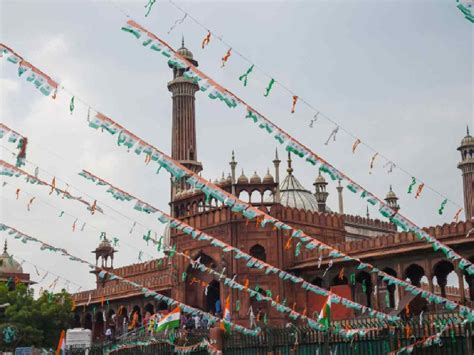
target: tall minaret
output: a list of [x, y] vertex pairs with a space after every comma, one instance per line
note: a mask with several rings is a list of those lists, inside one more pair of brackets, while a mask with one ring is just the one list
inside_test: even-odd
[[275, 193], [275, 201], [276, 203], [280, 203], [280, 186], [279, 169], [280, 161], [278, 155], [278, 151], [276, 148], [275, 154], [275, 158], [273, 161], [273, 162], [275, 169], [275, 181], [277, 185]]
[[[197, 159], [196, 123], [195, 122], [195, 93], [199, 90], [199, 86], [192, 81], [184, 77], [183, 74], [187, 69], [178, 69], [174, 68], [170, 65], [173, 69], [173, 80], [168, 83], [168, 88], [172, 95], [173, 106], [172, 115], [172, 158], [177, 160], [195, 173], [202, 171], [202, 165]], [[194, 60], [192, 52], [185, 48], [183, 38], [181, 47], [178, 52], [195, 66], [198, 66], [198, 62]], [[172, 201], [177, 190], [181, 190], [185, 188], [184, 182], [172, 186], [171, 197]]]
[[470, 220], [474, 219], [474, 137], [471, 136], [469, 132], [469, 127], [467, 127], [467, 132], [466, 136], [462, 139], [461, 144], [457, 149], [461, 152], [461, 161], [458, 165], [458, 168], [462, 171], [463, 183], [464, 205], [465, 214], [466, 220]]
[[234, 196], [236, 192], [236, 190], [235, 192], [236, 177], [236, 167], [238, 163], [237, 162], [235, 159], [234, 150], [232, 150], [232, 155], [231, 162], [229, 163], [231, 167], [231, 192]]

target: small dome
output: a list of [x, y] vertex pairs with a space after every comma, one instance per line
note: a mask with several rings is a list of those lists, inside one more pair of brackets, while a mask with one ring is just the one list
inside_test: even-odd
[[267, 171], [267, 172], [263, 179], [263, 183], [266, 184], [272, 184], [274, 183], [274, 179], [272, 175], [270, 173], [268, 168]]
[[316, 179], [315, 182], [315, 184], [326, 184], [326, 180], [324, 178], [321, 174], [321, 172], [319, 172], [319, 174]]
[[222, 176], [220, 181], [219, 182], [220, 185], [222, 185], [226, 184], [226, 180], [227, 181], [224, 175], [224, 173], [222, 173]]
[[8, 254], [7, 249], [7, 243], [5, 240], [4, 250], [3, 254], [0, 255], [0, 273], [11, 274], [22, 274], [23, 270], [20, 264], [15, 260], [14, 260], [12, 256]]
[[100, 242], [100, 243], [97, 249], [111, 249], [112, 247], [112, 246], [109, 240], [105, 238]]
[[249, 182], [248, 178], [245, 175], [242, 169], [242, 174], [240, 176], [237, 181], [238, 184], [248, 184]]
[[179, 54], [187, 59], [193, 59], [193, 53], [185, 47], [184, 46], [184, 42], [182, 46], [182, 47], [177, 50], [177, 51]]
[[468, 134], [463, 138], [461, 142], [461, 146], [469, 146], [474, 145], [474, 137]]
[[462, 148], [470, 146], [474, 146], [474, 137], [471, 136], [469, 131], [469, 127], [467, 125], [466, 130], [466, 136], [462, 139], [460, 147], [457, 149], [459, 150]]
[[250, 184], [261, 184], [262, 180], [261, 179], [256, 172], [257, 171], [255, 171], [253, 176], [250, 179]]
[[394, 192], [393, 193], [392, 186], [390, 186], [390, 189], [385, 198], [385, 200], [392, 199], [398, 199], [398, 198]]

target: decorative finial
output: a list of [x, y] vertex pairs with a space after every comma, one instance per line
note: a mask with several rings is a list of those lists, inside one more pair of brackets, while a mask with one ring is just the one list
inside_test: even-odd
[[235, 160], [235, 157], [234, 150], [232, 150], [232, 162], [236, 161]]
[[182, 34], [182, 48], [184, 48], [184, 34]]
[[4, 247], [4, 254], [7, 254], [7, 241], [5, 238]]
[[390, 192], [392, 192], [392, 185], [390, 183]]
[[278, 154], [278, 150], [276, 147], [275, 154], [275, 160], [279, 160]]
[[370, 218], [369, 209], [368, 205], [367, 204], [366, 211], [366, 215], [368, 219]]
[[469, 136], [470, 135], [469, 128], [468, 124], [467, 126], [466, 124], [466, 128], [467, 136]]
[[291, 175], [293, 171], [292, 165], [291, 165], [292, 163], [291, 154], [292, 153], [288, 152], [288, 166], [287, 171], [289, 175]]

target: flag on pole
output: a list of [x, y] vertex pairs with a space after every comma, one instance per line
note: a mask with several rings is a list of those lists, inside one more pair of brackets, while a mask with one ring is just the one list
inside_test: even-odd
[[330, 321], [331, 301], [331, 297], [329, 294], [321, 310], [318, 318], [318, 322], [324, 326], [325, 328], [329, 328]]
[[[230, 304], [230, 297], [229, 295], [226, 299], [226, 302], [223, 315], [223, 320], [229, 322], [231, 321]], [[223, 329], [226, 333], [230, 333], [231, 331], [231, 325], [225, 322], [221, 322], [221, 329]]]
[[59, 342], [56, 350], [55, 355], [62, 355], [66, 354], [65, 334], [65, 330], [62, 330], [60, 336]]
[[173, 309], [170, 313], [160, 320], [156, 326], [156, 330], [157, 332], [162, 331], [169, 329], [179, 328], [180, 320], [180, 307], [175, 307], [177, 308]]

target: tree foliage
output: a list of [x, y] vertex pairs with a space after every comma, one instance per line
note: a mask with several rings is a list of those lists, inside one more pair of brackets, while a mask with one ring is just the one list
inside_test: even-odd
[[[43, 292], [38, 299], [34, 299], [33, 290], [22, 284], [19, 284], [13, 289], [4, 284], [0, 284], [0, 305], [7, 304], [11, 304], [5, 308], [0, 310], [0, 350], [5, 350], [20, 346], [32, 346], [48, 348], [54, 348], [58, 343], [61, 330], [69, 328], [73, 322], [72, 301], [71, 297], [64, 289], [59, 293], [54, 294], [47, 292]], [[3, 334], [4, 329], [8, 327], [13, 328], [16, 334], [15, 341], [6, 344]]]

